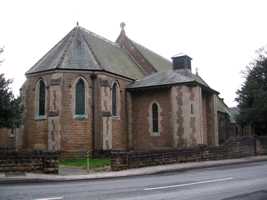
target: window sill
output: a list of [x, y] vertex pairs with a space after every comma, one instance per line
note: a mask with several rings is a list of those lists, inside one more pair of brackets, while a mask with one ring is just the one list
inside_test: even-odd
[[120, 116], [112, 116], [112, 119], [115, 120], [120, 120]]
[[36, 116], [35, 119], [37, 121], [46, 120], [47, 118], [47, 116], [45, 115], [43, 116]]
[[159, 137], [160, 136], [160, 132], [152, 132], [150, 135], [150, 136], [155, 137]]
[[82, 120], [87, 119], [87, 115], [74, 115], [74, 119], [78, 120]]

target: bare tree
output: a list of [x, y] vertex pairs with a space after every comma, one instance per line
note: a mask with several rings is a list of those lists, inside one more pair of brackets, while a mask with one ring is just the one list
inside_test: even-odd
[[[4, 47], [0, 47], [0, 56], [4, 51]], [[0, 65], [3, 61], [4, 60], [0, 60]]]

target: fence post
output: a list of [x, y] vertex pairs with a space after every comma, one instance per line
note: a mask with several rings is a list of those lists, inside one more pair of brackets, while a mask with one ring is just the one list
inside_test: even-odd
[[90, 168], [90, 152], [88, 149], [86, 158], [87, 160], [87, 171], [89, 174]]
[[257, 154], [257, 139], [255, 135], [254, 137], [254, 151], [255, 157]]

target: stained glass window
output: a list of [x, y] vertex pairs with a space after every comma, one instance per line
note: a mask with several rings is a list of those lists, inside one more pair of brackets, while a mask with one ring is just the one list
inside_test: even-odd
[[158, 105], [155, 103], [153, 103], [152, 106], [152, 128], [153, 132], [157, 132], [159, 131], [158, 120]]
[[45, 98], [46, 94], [44, 93], [46, 93], [45, 88], [45, 84], [43, 80], [40, 80], [39, 83], [39, 102], [37, 103], [39, 103], [38, 107], [39, 105], [38, 109], [39, 108], [38, 112], [39, 116], [44, 116], [45, 114]]
[[115, 84], [117, 83], [113, 84], [112, 91], [112, 114], [113, 116], [117, 116], [117, 84]]
[[84, 81], [81, 79], [80, 78], [76, 85], [75, 102], [76, 106], [75, 104], [75, 114], [78, 115], [84, 115], [85, 113], [85, 88]]

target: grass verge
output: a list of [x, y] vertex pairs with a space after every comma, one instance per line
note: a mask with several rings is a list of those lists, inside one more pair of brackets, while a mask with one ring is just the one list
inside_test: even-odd
[[[87, 169], [87, 159], [85, 158], [83, 159], [68, 159], [60, 160], [60, 162], [59, 164], [66, 167], [77, 167], [85, 169]], [[90, 158], [89, 161], [89, 168], [92, 169], [100, 168], [110, 166], [111, 162], [112, 161], [108, 158], [98, 158], [94, 159]]]

